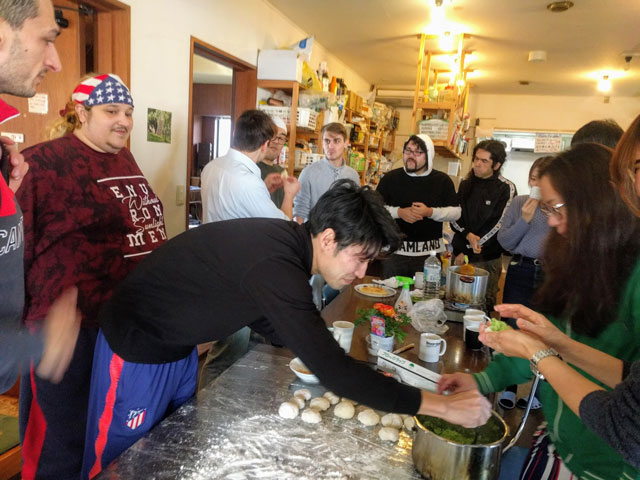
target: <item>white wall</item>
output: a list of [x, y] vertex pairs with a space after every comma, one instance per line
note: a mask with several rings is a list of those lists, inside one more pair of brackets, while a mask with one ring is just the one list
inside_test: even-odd
[[480, 127], [486, 127], [505, 128], [532, 131], [538, 130], [561, 131], [575, 131], [590, 120], [610, 118], [616, 120], [623, 129], [627, 128], [633, 120], [640, 112], [640, 97], [611, 97], [609, 104], [604, 103], [602, 96], [583, 97], [563, 96], [505, 95], [483, 94], [471, 94], [469, 98], [468, 110], [472, 119], [480, 118]]
[[[134, 117], [136, 125], [131, 135], [131, 150], [142, 170], [163, 202], [168, 233], [172, 237], [185, 229], [185, 206], [176, 206], [176, 186], [185, 184], [187, 147], [190, 44], [191, 35], [255, 66], [259, 49], [286, 47], [312, 34], [302, 30], [264, 0], [134, 0], [121, 0], [131, 6], [131, 89], [136, 107]], [[320, 61], [326, 60], [330, 74], [343, 78], [351, 90], [364, 91], [369, 90], [369, 83], [316, 42], [313, 48], [311, 66], [315, 69]], [[172, 144], [146, 142], [146, 114], [149, 107], [172, 112]]]

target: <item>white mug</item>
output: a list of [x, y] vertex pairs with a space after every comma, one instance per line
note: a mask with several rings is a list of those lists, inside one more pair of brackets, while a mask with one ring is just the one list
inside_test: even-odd
[[349, 353], [350, 351], [353, 335], [355, 325], [351, 322], [345, 321], [336, 321], [332, 323], [333, 327], [333, 336], [345, 353]]
[[465, 314], [463, 315], [482, 316], [486, 315], [484, 314], [486, 313], [482, 310], [470, 308], [466, 309], [465, 310]]
[[423, 361], [430, 363], [438, 362], [439, 358], [446, 352], [447, 346], [446, 340], [435, 334], [427, 333], [422, 333], [420, 337], [419, 358]]
[[418, 289], [422, 290], [424, 287], [424, 272], [415, 272], [414, 277], [414, 284], [416, 289]]

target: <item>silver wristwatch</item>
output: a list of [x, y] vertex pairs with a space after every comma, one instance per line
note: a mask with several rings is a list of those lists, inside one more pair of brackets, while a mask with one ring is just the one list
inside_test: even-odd
[[538, 363], [543, 359], [550, 356], [556, 356], [562, 360], [562, 358], [559, 353], [552, 348], [543, 349], [538, 351], [531, 357], [530, 362], [530, 367], [533, 374], [538, 376], [542, 380], [544, 380], [544, 376], [539, 372], [538, 367]]

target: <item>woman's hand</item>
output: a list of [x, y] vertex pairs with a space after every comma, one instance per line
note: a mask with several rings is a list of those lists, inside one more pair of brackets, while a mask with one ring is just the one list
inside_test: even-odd
[[536, 337], [544, 344], [555, 349], [562, 354], [562, 348], [571, 340], [563, 333], [544, 316], [522, 305], [508, 304], [503, 304], [495, 307], [495, 309], [502, 317], [516, 318], [518, 327], [522, 330]]
[[479, 338], [481, 342], [497, 351], [511, 357], [518, 357], [526, 359], [530, 359], [537, 351], [547, 348], [545, 344], [537, 338], [520, 330], [516, 330], [510, 329], [497, 332], [487, 332], [485, 325], [481, 325]]
[[446, 391], [448, 391], [453, 394], [469, 391], [477, 391], [478, 389], [477, 384], [471, 374], [458, 372], [451, 374], [443, 374], [438, 383], [438, 393], [441, 394]]
[[528, 198], [523, 205], [521, 209], [521, 215], [523, 219], [526, 223], [530, 223], [534, 216], [536, 209], [539, 204], [539, 200], [532, 198]]

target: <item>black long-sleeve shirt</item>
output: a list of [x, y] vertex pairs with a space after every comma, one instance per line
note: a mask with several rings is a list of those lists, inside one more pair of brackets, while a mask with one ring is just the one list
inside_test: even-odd
[[330, 334], [313, 302], [309, 279], [312, 267], [313, 251], [310, 234], [305, 227], [292, 222], [270, 219], [240, 219], [207, 224], [179, 235], [149, 255], [118, 287], [100, 315], [100, 325], [112, 350], [127, 361], [139, 363], [164, 363], [178, 360], [187, 356], [196, 344], [224, 338], [246, 325], [267, 336], [275, 335], [304, 362], [326, 387], [338, 394], [386, 411], [415, 414], [418, 410], [421, 399], [420, 391], [387, 378], [356, 362], [345, 354]]
[[[461, 218], [457, 221], [450, 224], [455, 233], [452, 243], [455, 255], [462, 253], [468, 255], [471, 262], [480, 261], [487, 261], [499, 258], [503, 250], [497, 239], [497, 234], [501, 226], [501, 222], [509, 204], [516, 194], [516, 189], [514, 184], [500, 175], [496, 175], [486, 179], [473, 176], [461, 183], [458, 192], [459, 199], [462, 210]], [[466, 235], [471, 232], [480, 237], [479, 243], [482, 247], [482, 253], [474, 254], [467, 241]]]

